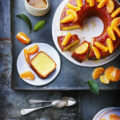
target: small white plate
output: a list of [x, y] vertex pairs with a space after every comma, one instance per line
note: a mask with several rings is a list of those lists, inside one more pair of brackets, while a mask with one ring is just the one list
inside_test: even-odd
[[[40, 86], [45, 85], [53, 81], [59, 73], [60, 72], [61, 64], [60, 57], [58, 53], [54, 48], [49, 45], [45, 43], [33, 43], [35, 44], [31, 44], [24, 48], [28, 48], [27, 49], [32, 46], [36, 44], [39, 46], [39, 51], [43, 51], [49, 55], [56, 63], [57, 67], [56, 65], [56, 70], [50, 75], [45, 79], [43, 79], [37, 76], [37, 75], [30, 67], [26, 62], [24, 55], [24, 49], [21, 51], [18, 57], [17, 62], [17, 68], [19, 75], [24, 72], [28, 70], [29, 70], [34, 73], [35, 77], [35, 79], [33, 80], [22, 79], [27, 83], [35, 86]], [[30, 56], [30, 59], [32, 59], [37, 53], [35, 54]]]
[[120, 53], [120, 49], [115, 52], [109, 56], [105, 58], [98, 60], [88, 60], [84, 61], [81, 63], [75, 60], [71, 57], [72, 53], [73, 52], [62, 52], [59, 46], [57, 39], [58, 36], [65, 35], [68, 33], [66, 32], [71, 32], [73, 34], [77, 34], [81, 41], [80, 42], [81, 44], [84, 40], [88, 40], [86, 41], [90, 42], [92, 37], [94, 37], [98, 36], [103, 32], [104, 26], [104, 25], [101, 19], [97, 17], [94, 17], [84, 20], [83, 27], [85, 29], [81, 29], [66, 31], [61, 31], [60, 28], [60, 17], [63, 9], [68, 2], [68, 0], [63, 0], [63, 1], [57, 9], [54, 16], [53, 20], [52, 29], [52, 33], [54, 44], [55, 44], [57, 48], [64, 57], [73, 63], [77, 65], [89, 67], [93, 67], [102, 65], [107, 63], [111, 61], [116, 58], [119, 54]]

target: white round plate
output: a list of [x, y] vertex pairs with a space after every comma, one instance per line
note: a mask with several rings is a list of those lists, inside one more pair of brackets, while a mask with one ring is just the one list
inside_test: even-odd
[[101, 120], [101, 118], [103, 118], [107, 120], [109, 119], [109, 115], [111, 114], [115, 114], [119, 116], [120, 116], [120, 107], [110, 107], [103, 109], [98, 112], [94, 117], [93, 120]]
[[[102, 65], [107, 63], [111, 61], [117, 57], [119, 55], [120, 51], [120, 50], [115, 51], [114, 53], [107, 57], [99, 60], [88, 60], [84, 61], [81, 63], [75, 60], [71, 57], [72, 52], [62, 52], [57, 41], [57, 37], [62, 35], [66, 35], [68, 31], [63, 31], [60, 30], [60, 17], [63, 9], [68, 2], [68, 0], [63, 0], [63, 1], [57, 9], [54, 16], [53, 20], [52, 29], [52, 33], [54, 44], [55, 44], [57, 48], [64, 57], [73, 63], [77, 65], [89, 67], [93, 67]], [[104, 25], [101, 19], [97, 17], [91, 17], [93, 18], [85, 19], [83, 25], [84, 27], [82, 29], [72, 30], [69, 31], [70, 32], [73, 34], [77, 34], [81, 41], [79, 42], [81, 43], [85, 40], [87, 40], [89, 42], [91, 41], [92, 37], [95, 37], [99, 35], [103, 32], [104, 28]]]
[[[24, 49], [21, 51], [18, 57], [17, 62], [17, 68], [19, 75], [24, 72], [28, 70], [29, 70], [34, 73], [35, 77], [35, 79], [33, 80], [22, 79], [27, 83], [35, 86], [40, 86], [45, 85], [53, 81], [58, 74], [60, 70], [61, 66], [61, 64], [60, 57], [58, 53], [54, 48], [49, 45], [45, 43], [33, 43], [35, 44], [31, 44], [24, 48], [28, 48], [27, 49], [32, 46], [36, 44], [39, 46], [39, 51], [43, 51], [49, 55], [55, 62], [57, 66], [56, 65], [56, 70], [50, 75], [45, 79], [43, 79], [37, 76], [37, 75], [30, 67], [26, 62], [24, 55]], [[32, 59], [37, 53], [35, 54], [30, 56], [30, 59]]]

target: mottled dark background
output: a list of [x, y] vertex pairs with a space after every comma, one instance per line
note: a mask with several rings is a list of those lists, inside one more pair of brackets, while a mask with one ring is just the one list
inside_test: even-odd
[[[16, 91], [12, 90], [10, 86], [11, 76], [11, 65], [12, 61], [11, 54], [10, 30], [10, 0], [0, 0], [0, 120], [92, 120], [93, 116], [100, 110], [106, 107], [115, 106], [120, 106], [120, 95], [119, 91], [100, 91], [100, 95], [98, 96], [95, 95], [88, 91], [60, 91]], [[26, 116], [20, 116], [20, 110], [23, 108], [34, 107], [27, 104], [27, 100], [31, 98], [38, 99], [55, 99], [60, 98], [63, 96], [69, 96], [73, 97], [77, 100], [77, 104], [75, 106], [67, 108], [62, 109], [48, 108], [34, 112], [33, 113]]]

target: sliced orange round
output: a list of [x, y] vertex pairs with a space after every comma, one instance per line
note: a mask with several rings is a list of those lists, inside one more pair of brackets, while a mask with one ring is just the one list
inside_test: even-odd
[[108, 13], [112, 13], [115, 7], [114, 2], [112, 0], [108, 0], [106, 5], [107, 11]]
[[89, 45], [86, 41], [85, 43], [84, 43], [77, 48], [76, 48], [75, 52], [78, 54], [85, 54], [83, 53], [87, 52]]
[[74, 17], [73, 23], [74, 21], [75, 23], [78, 19], [78, 16], [76, 12], [70, 9], [69, 9], [66, 11], [67, 15], [73, 15]]

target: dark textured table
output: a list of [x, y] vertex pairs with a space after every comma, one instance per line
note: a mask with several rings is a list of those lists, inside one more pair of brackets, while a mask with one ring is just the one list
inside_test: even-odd
[[[93, 116], [100, 110], [106, 107], [115, 106], [120, 106], [120, 95], [119, 91], [100, 91], [100, 95], [98, 96], [97, 96], [92, 93], [88, 91], [60, 91], [16, 91], [12, 90], [10, 86], [11, 76], [11, 65], [12, 61], [11, 54], [10, 30], [10, 0], [0, 0], [0, 120], [92, 120]], [[27, 104], [27, 100], [31, 98], [38, 99], [55, 99], [60, 98], [63, 96], [69, 96], [73, 97], [77, 100], [77, 104], [75, 106], [67, 108], [62, 109], [48, 108], [34, 112], [26, 116], [20, 116], [20, 111], [22, 108], [33, 107], [35, 106], [30, 106]]]

